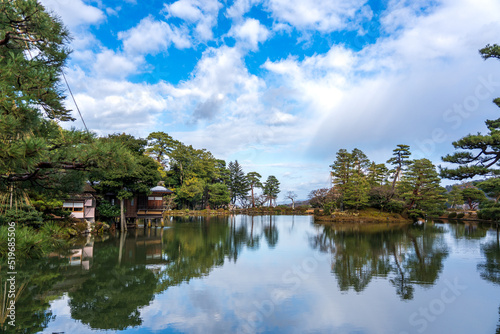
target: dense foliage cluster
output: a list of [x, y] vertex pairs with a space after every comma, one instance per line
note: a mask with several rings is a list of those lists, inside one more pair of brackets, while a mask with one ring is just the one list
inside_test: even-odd
[[445, 194], [447, 190], [440, 186], [440, 178], [434, 165], [428, 159], [408, 160], [411, 154], [408, 145], [398, 145], [392, 157], [386, 162], [394, 165], [394, 169], [389, 170], [385, 164], [370, 161], [361, 150], [355, 149], [350, 152], [344, 149], [338, 151], [334, 163], [330, 166], [332, 170], [333, 185], [332, 189], [319, 189], [310, 193], [310, 204], [316, 207], [320, 207], [329, 213], [333, 209], [352, 209], [357, 210], [367, 207], [374, 207], [384, 211], [400, 213], [404, 212], [412, 217], [423, 217], [427, 215], [439, 215], [444, 211], [446, 199]]

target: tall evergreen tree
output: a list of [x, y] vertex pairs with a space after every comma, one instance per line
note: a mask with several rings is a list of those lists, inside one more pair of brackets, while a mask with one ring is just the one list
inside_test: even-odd
[[279, 193], [280, 193], [280, 188], [279, 190], [280, 183], [276, 177], [272, 175], [270, 175], [265, 182], [263, 188], [263, 194], [268, 197], [267, 198], [269, 201], [269, 206], [272, 206], [273, 199], [276, 205], [276, 199]]
[[499, 176], [494, 178], [490, 178], [484, 181], [477, 184], [477, 187], [486, 193], [487, 196], [494, 198], [496, 204], [498, 202], [500, 198], [500, 180]]
[[444, 194], [446, 190], [440, 186], [440, 179], [435, 167], [428, 159], [419, 159], [412, 162], [407, 171], [403, 176], [399, 184], [397, 189], [401, 197], [405, 200], [407, 209], [409, 210], [411, 216], [415, 217], [422, 216], [427, 213], [431, 214], [437, 214], [442, 211], [445, 200]]
[[263, 186], [260, 180], [262, 176], [259, 173], [255, 172], [249, 172], [246, 176], [248, 183], [250, 187], [251, 193], [252, 207], [255, 207], [255, 202], [254, 189], [257, 188], [262, 188]]
[[368, 201], [369, 186], [366, 174], [370, 166], [370, 161], [362, 151], [356, 148], [350, 153], [344, 149], [340, 149], [337, 153], [337, 158], [331, 166], [332, 170], [333, 181], [336, 190], [339, 195], [341, 206], [352, 207], [357, 209], [366, 205]]
[[173, 139], [171, 136], [164, 132], [154, 132], [149, 134], [147, 138], [148, 142], [148, 147], [146, 151], [152, 157], [165, 168], [168, 166], [169, 161], [169, 157], [172, 152], [180, 143], [179, 141]]
[[377, 164], [374, 162], [372, 162], [367, 171], [368, 173], [367, 177], [369, 185], [372, 187], [381, 186], [385, 184], [387, 180], [389, 171], [385, 164]]
[[228, 164], [229, 174], [229, 187], [231, 194], [231, 203], [235, 204], [237, 199], [242, 199], [246, 197], [250, 189], [249, 183], [241, 166], [236, 159], [235, 162], [231, 162]]
[[390, 171], [393, 175], [392, 190], [394, 191], [396, 183], [400, 179], [401, 174], [405, 169], [405, 167], [409, 166], [412, 161], [408, 160], [411, 154], [409, 150], [411, 146], [400, 144], [393, 151], [393, 157], [388, 160], [387, 159], [387, 163], [394, 165], [394, 169]]
[[230, 203], [230, 193], [228, 188], [226, 184], [220, 183], [215, 183], [208, 186], [209, 196], [209, 201], [208, 199], [209, 204], [216, 208], [220, 206], [222, 206], [226, 205]]
[[485, 193], [481, 190], [475, 187], [471, 186], [462, 189], [461, 194], [464, 200], [467, 204], [470, 210], [476, 210], [481, 202], [485, 202], [487, 199]]
[[455, 208], [456, 205], [460, 205], [464, 203], [464, 201], [463, 197], [461, 193], [462, 189], [460, 188], [456, 185], [454, 185], [448, 194], [448, 202], [451, 208]]

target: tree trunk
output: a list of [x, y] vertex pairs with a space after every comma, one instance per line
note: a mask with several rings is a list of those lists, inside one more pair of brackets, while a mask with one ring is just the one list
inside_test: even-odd
[[13, 184], [11, 184], [10, 187], [10, 207], [8, 208], [12, 209], [13, 203]]
[[394, 191], [396, 182], [399, 176], [400, 171], [400, 167], [398, 166], [395, 173], [394, 179], [392, 185], [392, 191]]
[[296, 209], [295, 208], [294, 204], [294, 200], [292, 197], [292, 210]]
[[120, 211], [121, 209], [120, 216], [120, 221], [121, 231], [122, 233], [127, 230], [126, 222], [125, 217], [124, 199], [120, 199]]
[[122, 259], [123, 249], [124, 247], [126, 234], [122, 232], [121, 231], [120, 235], [119, 256], [118, 263], [120, 266]]
[[253, 185], [251, 185], [251, 189], [252, 201], [252, 208], [255, 208], [254, 194]]

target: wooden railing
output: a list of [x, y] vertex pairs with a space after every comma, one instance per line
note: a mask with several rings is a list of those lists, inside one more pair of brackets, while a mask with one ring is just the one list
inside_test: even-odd
[[138, 205], [138, 210], [166, 210], [167, 208], [167, 206], [165, 205]]

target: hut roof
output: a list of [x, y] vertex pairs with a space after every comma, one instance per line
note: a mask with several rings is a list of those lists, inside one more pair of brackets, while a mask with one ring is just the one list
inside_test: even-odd
[[161, 186], [156, 186], [152, 188], [151, 187], [151, 192], [158, 193], [173, 193], [173, 192], [165, 187]]

